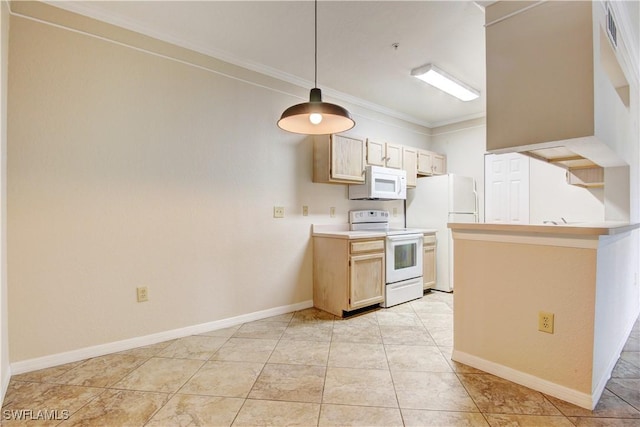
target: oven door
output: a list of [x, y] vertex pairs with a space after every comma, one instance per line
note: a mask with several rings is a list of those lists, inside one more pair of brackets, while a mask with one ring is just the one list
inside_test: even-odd
[[402, 234], [397, 235], [387, 236], [386, 241], [386, 283], [392, 283], [423, 276], [423, 234]]

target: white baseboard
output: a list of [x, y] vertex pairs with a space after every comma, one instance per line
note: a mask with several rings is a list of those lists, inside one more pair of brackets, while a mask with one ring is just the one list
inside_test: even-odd
[[0, 380], [0, 407], [2, 407], [4, 400], [5, 395], [10, 381], [11, 375], [11, 370], [10, 366], [7, 366], [7, 370], [3, 369], [2, 372], [2, 377]]
[[79, 349], [11, 363], [10, 373], [14, 375], [51, 367], [117, 352], [158, 343], [164, 341], [204, 333], [274, 316], [312, 307], [314, 301], [308, 300], [303, 302], [269, 309], [238, 316], [157, 333]]
[[464, 352], [454, 350], [452, 356], [453, 360], [495, 375], [502, 378], [571, 403], [586, 409], [592, 410], [598, 400], [594, 395], [578, 391], [540, 378], [488, 360], [480, 358]]

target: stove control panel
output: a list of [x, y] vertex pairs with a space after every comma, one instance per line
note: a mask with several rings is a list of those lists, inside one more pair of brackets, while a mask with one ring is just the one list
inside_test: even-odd
[[350, 224], [359, 223], [367, 223], [388, 222], [390, 217], [389, 211], [383, 210], [356, 210], [354, 211], [350, 211], [349, 216], [349, 220]]

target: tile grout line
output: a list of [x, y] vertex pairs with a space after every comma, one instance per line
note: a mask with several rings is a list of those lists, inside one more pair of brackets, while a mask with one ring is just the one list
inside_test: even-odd
[[[380, 323], [379, 318], [376, 311], [376, 322], [378, 333], [380, 334], [381, 344], [385, 357], [387, 368], [393, 389], [396, 403], [398, 412], [403, 426], [406, 425], [400, 404], [395, 383], [391, 369], [391, 364], [390, 364], [386, 346], [385, 347], [384, 340], [380, 327]], [[410, 306], [414, 315], [415, 311], [412, 306]]]
[[[169, 403], [190, 380], [194, 378], [196, 374], [200, 371], [215, 353], [227, 342], [229, 338], [227, 338], [223, 344], [215, 351], [212, 354], [208, 359], [203, 360], [199, 368], [188, 378], [184, 382], [184, 383], [173, 392], [168, 394], [168, 397], [165, 402], [156, 409], [143, 424], [145, 426]], [[192, 359], [186, 359], [171, 357], [170, 359], [174, 360], [178, 359], [183, 360], [194, 360]], [[155, 355], [159, 358], [161, 356]], [[195, 336], [194, 334], [190, 336]]]
[[[151, 415], [144, 423], [143, 426], [145, 426], [176, 396], [180, 394], [180, 392], [188, 382], [192, 380], [202, 369], [215, 355], [233, 336], [233, 334], [226, 337], [219, 337], [196, 334], [184, 338], [199, 336], [206, 338], [224, 338], [224, 342], [206, 359], [202, 360], [202, 365], [179, 387], [174, 392], [170, 393], [166, 401], [155, 411]], [[202, 359], [194, 359], [178, 357], [164, 357], [166, 358], [174, 360], [200, 360]], [[189, 395], [205, 397], [216, 397], [227, 398], [227, 396], [214, 396], [198, 394], [187, 394]], [[163, 351], [159, 351], [159, 353], [149, 357], [147, 361], [154, 357], [163, 357], [159, 355]], [[170, 346], [166, 346], [163, 350], [165, 350]], [[179, 339], [173, 341], [178, 341]]]
[[322, 391], [317, 420], [315, 425], [319, 427], [320, 423], [320, 420], [322, 413], [323, 406], [325, 405], [324, 400], [328, 370], [329, 370], [329, 361], [331, 357], [332, 346], [333, 342], [333, 336], [335, 324], [335, 316], [331, 320], [331, 333], [329, 341], [329, 346], [326, 359], [325, 366], [325, 371], [322, 386]]
[[[239, 328], [231, 335], [224, 338], [224, 342], [206, 359], [194, 359], [187, 357], [172, 357], [159, 355], [171, 344], [165, 346], [149, 356], [140, 357], [141, 362], [126, 373], [122, 374], [120, 379], [101, 387], [96, 387], [56, 382], [61, 380], [73, 370], [86, 364], [94, 358], [85, 359], [76, 366], [65, 370], [59, 374], [53, 376], [52, 383], [40, 380], [16, 380], [18, 383], [68, 387], [78, 387], [102, 389], [99, 393], [86, 401], [71, 414], [70, 418], [103, 396], [109, 391], [115, 392], [124, 391], [147, 393], [162, 394], [166, 396], [165, 402], [149, 416], [147, 420], [142, 423], [146, 426], [184, 387], [188, 382], [192, 380], [226, 343], [230, 341], [239, 330]], [[114, 386], [153, 358], [180, 360], [199, 360], [203, 362], [195, 372], [174, 391], [170, 393], [146, 390], [119, 389]], [[435, 345], [438, 349], [438, 353], [446, 360], [450, 368], [465, 391], [474, 403], [475, 407], [487, 423], [489, 415], [499, 415], [498, 413], [486, 412], [482, 411], [461, 378], [467, 375], [491, 375], [486, 373], [460, 372], [450, 363], [445, 353], [448, 347], [439, 345], [430, 333], [424, 320], [418, 313], [412, 303], [410, 313], [415, 316]], [[279, 344], [286, 341], [301, 341], [296, 339], [292, 340], [284, 338], [287, 328], [292, 325], [296, 314], [302, 310], [298, 310], [292, 314], [284, 330], [280, 334], [265, 361], [251, 388], [233, 418], [232, 422], [236, 421], [240, 413], [245, 406], [249, 395], [254, 388], [257, 381], [272, 357]], [[398, 409], [403, 425], [406, 424], [398, 396], [389, 361], [389, 355], [382, 334], [379, 314], [385, 310], [374, 310], [375, 325], [384, 352], [386, 364], [391, 380]], [[322, 385], [322, 396], [317, 414], [317, 425], [319, 425], [324, 404], [324, 397], [332, 347], [332, 343], [341, 343], [334, 340], [334, 328], [336, 324], [336, 318], [332, 317], [328, 351], [325, 364], [325, 373]], [[500, 414], [510, 416], [522, 416], [541, 417], [556, 416], [564, 418], [572, 424], [575, 424], [566, 414], [543, 393], [537, 392], [542, 395], [544, 401], [548, 403], [560, 413], [558, 415], [546, 414], [531, 414], [518, 412]], [[590, 414], [573, 416], [576, 420], [583, 419], [605, 419], [622, 420], [627, 419], [636, 421], [640, 420], [630, 415], [626, 417], [613, 414], [606, 417], [597, 417], [592, 410]], [[608, 391], [620, 401], [637, 411], [636, 407], [607, 387]], [[380, 408], [384, 408], [376, 405], [352, 405], [344, 403], [339, 405]], [[467, 412], [469, 411], [440, 410], [436, 412]], [[194, 394], [198, 396], [213, 397], [209, 395]], [[284, 365], [298, 365], [295, 363], [284, 363]], [[271, 401], [279, 401], [271, 399], [264, 399]], [[621, 377], [622, 380], [630, 378]], [[219, 396], [223, 398], [229, 398], [226, 396]], [[444, 301], [434, 300], [438, 302]]]

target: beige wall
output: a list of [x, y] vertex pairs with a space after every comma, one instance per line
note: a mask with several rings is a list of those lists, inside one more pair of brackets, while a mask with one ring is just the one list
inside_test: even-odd
[[437, 152], [447, 153], [447, 172], [472, 177], [476, 180], [478, 195], [480, 222], [484, 221], [484, 155], [486, 151], [486, 122], [484, 118], [480, 118], [446, 126], [439, 127], [432, 130], [432, 149]]
[[593, 390], [603, 389], [615, 365], [622, 349], [625, 345], [631, 330], [640, 312], [640, 288], [638, 282], [638, 263], [633, 261], [640, 259], [638, 240], [640, 242], [640, 230], [635, 230], [630, 235], [606, 236], [600, 237], [597, 259], [597, 277], [596, 300], [594, 330], [594, 347]]
[[[454, 349], [483, 359], [583, 393], [591, 394], [594, 308], [595, 304], [596, 250], [514, 243], [455, 239], [456, 309], [454, 313]], [[538, 311], [555, 313], [555, 334], [540, 333], [537, 329]]]
[[3, 400], [10, 379], [9, 352], [8, 306], [7, 289], [7, 262], [6, 237], [7, 211], [6, 199], [7, 165], [6, 161], [7, 143], [7, 76], [8, 54], [9, 20], [9, 10], [6, 2], [2, 1], [0, 5], [0, 406]]
[[[490, 230], [483, 225], [466, 228], [460, 225], [453, 227], [456, 283], [454, 321], [454, 360], [474, 367], [589, 409], [596, 405], [613, 370], [640, 311], [640, 294], [637, 283], [638, 231], [609, 230], [612, 234], [571, 234], [558, 228], [552, 233], [543, 233], [535, 228]], [[551, 312], [555, 316], [553, 335], [538, 331], [538, 315], [540, 311]]]
[[564, 217], [568, 222], [599, 222], [605, 219], [604, 189], [600, 188], [589, 189], [571, 185], [566, 182], [566, 169], [535, 159], [530, 159], [530, 223], [535, 224], [541, 224], [547, 220], [557, 221]]
[[[11, 362], [16, 362], [312, 300], [312, 259], [309, 228], [312, 223], [346, 222], [348, 209], [359, 207], [398, 207], [402, 214], [402, 202], [348, 202], [345, 186], [311, 183], [312, 149], [310, 138], [282, 132], [274, 124], [283, 110], [308, 95], [308, 89], [296, 87], [192, 53], [63, 13], [58, 20], [123, 41], [125, 45], [12, 15], [9, 74], [8, 196], [10, 325]], [[428, 130], [351, 106], [357, 123], [354, 134], [382, 138], [422, 148], [428, 147]], [[135, 287], [148, 285], [150, 302], [135, 303]], [[272, 219], [273, 205], [285, 206], [286, 218]], [[301, 217], [301, 205], [309, 205], [310, 216]], [[329, 218], [329, 206], [337, 207], [337, 217]], [[48, 5], [38, 17], [49, 20]], [[27, 13], [19, 3], [13, 12]]]

